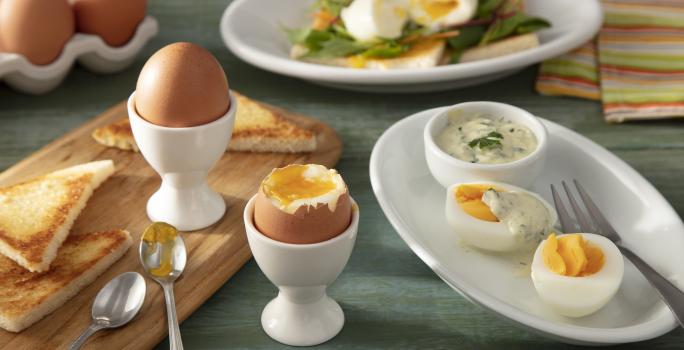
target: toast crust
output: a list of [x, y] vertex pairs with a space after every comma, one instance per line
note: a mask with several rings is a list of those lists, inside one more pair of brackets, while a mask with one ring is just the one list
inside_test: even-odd
[[84, 287], [93, 281], [128, 250], [132, 243], [129, 233], [124, 230], [113, 230], [109, 231], [70, 235], [59, 250], [58, 254], [49, 271], [36, 273], [28, 271], [7, 257], [0, 256], [0, 327], [13, 332], [17, 332], [22, 330], [39, 320], [62, 305]]

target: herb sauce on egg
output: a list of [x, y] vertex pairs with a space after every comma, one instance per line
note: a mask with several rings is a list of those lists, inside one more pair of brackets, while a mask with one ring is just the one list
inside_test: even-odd
[[483, 113], [469, 114], [456, 110], [449, 114], [447, 125], [436, 138], [437, 145], [444, 151], [455, 158], [473, 163], [482, 163], [486, 164], [507, 163], [523, 158], [533, 152], [538, 147], [538, 140], [532, 131], [528, 128], [519, 124], [509, 121], [502, 117], [498, 117]]
[[522, 237], [525, 242], [534, 243], [538, 243], [550, 230], [554, 223], [551, 214], [544, 204], [532, 195], [521, 192], [502, 192], [492, 189], [485, 191], [482, 197], [482, 201], [486, 204], [494, 215], [503, 223], [507, 225], [511, 234]]

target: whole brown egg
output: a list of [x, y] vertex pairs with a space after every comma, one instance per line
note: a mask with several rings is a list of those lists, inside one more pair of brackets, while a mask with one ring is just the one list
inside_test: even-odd
[[59, 56], [68, 40], [73, 36], [75, 29], [75, 23], [73, 11], [67, 0], [0, 0], [0, 39], [4, 51], [17, 53], [23, 55], [30, 62], [37, 65], [44, 65], [52, 62]]
[[109, 46], [121, 46], [127, 43], [133, 36], [139, 23], [144, 19], [146, 12], [147, 0], [70, 0], [75, 14], [77, 32], [99, 35]]
[[189, 127], [209, 123], [225, 115], [230, 106], [229, 88], [227, 79], [221, 66], [214, 56], [207, 50], [195, 44], [184, 42], [180, 42], [165, 46], [149, 58], [142, 69], [138, 79], [135, 95], [135, 106], [138, 113], [141, 117], [154, 124], [169, 127]]

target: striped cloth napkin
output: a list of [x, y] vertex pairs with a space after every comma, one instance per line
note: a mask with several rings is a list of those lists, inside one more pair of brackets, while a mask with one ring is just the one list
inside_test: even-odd
[[626, 120], [653, 119], [684, 116], [684, 0], [602, 0], [604, 11], [604, 24], [596, 39], [567, 54], [544, 62], [541, 66], [536, 86], [538, 92], [548, 95], [563, 95], [602, 100], [605, 119], [609, 122], [621, 122]]

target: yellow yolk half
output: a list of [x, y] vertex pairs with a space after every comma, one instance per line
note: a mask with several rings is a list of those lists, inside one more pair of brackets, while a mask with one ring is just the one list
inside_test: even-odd
[[283, 206], [287, 206], [293, 202], [300, 199], [313, 198], [324, 195], [336, 189], [337, 185], [333, 180], [331, 175], [327, 176], [307, 177], [305, 174], [310, 167], [307, 165], [290, 165], [286, 167], [274, 170], [263, 183], [263, 190], [266, 195], [279, 201]]
[[456, 201], [463, 210], [463, 211], [472, 216], [481, 220], [493, 222], [499, 222], [498, 218], [492, 213], [489, 207], [482, 201], [482, 197], [485, 192], [490, 189], [493, 189], [502, 193], [502, 191], [490, 185], [482, 184], [467, 184], [463, 185], [460, 185], [455, 192]]
[[542, 255], [544, 263], [549, 270], [557, 274], [567, 276], [580, 277], [592, 275], [600, 270], [603, 266], [605, 257], [601, 249], [585, 240], [581, 234], [568, 234], [557, 238], [555, 234], [551, 234], [547, 239], [542, 250]]
[[161, 222], [155, 222], [146, 228], [143, 234], [142, 240], [150, 247], [149, 254], [155, 254], [157, 251], [157, 243], [161, 248], [160, 264], [159, 267], [150, 269], [150, 273], [155, 276], [162, 277], [168, 276], [173, 270], [173, 265], [172, 263], [174, 243], [178, 232], [174, 226]]
[[438, 19], [445, 16], [458, 6], [459, 0], [417, 0], [427, 15], [433, 19]]

